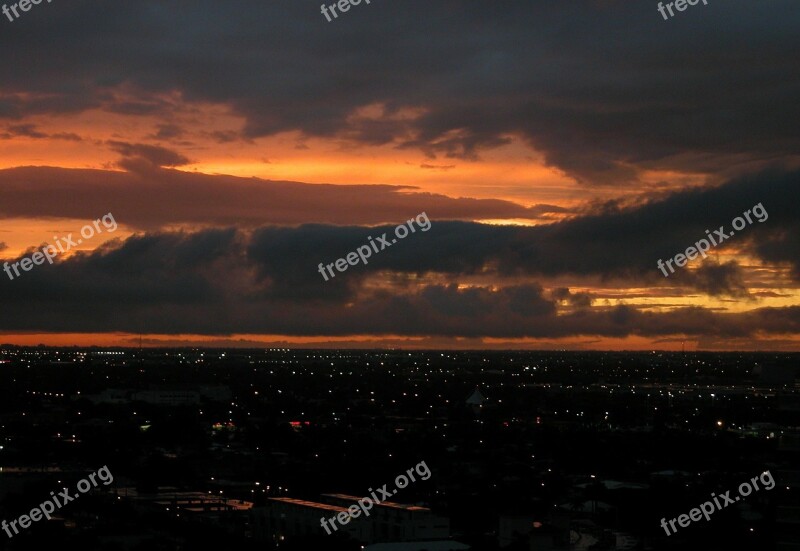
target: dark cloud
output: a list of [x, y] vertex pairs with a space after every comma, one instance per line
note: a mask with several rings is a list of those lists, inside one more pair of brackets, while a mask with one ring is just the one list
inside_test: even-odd
[[552, 298], [558, 301], [564, 301], [570, 305], [579, 308], [585, 308], [591, 306], [594, 299], [592, 294], [584, 292], [572, 293], [569, 288], [556, 288], [551, 293]]
[[112, 150], [116, 151], [124, 157], [118, 164], [122, 167], [132, 172], [136, 172], [144, 166], [151, 168], [168, 167], [175, 167], [185, 165], [191, 162], [188, 158], [178, 153], [163, 147], [144, 144], [132, 144], [124, 142], [114, 141], [109, 141], [108, 144]]
[[[326, 283], [317, 270], [318, 263], [331, 263], [385, 232], [391, 242], [394, 224], [371, 227], [309, 224], [293, 227], [269, 226], [246, 231], [231, 228], [172, 233], [136, 235], [34, 270], [0, 286], [2, 327], [34, 331], [141, 331], [170, 334], [270, 333], [292, 335], [385, 335], [490, 338], [593, 336], [610, 337], [679, 335], [739, 340], [756, 336], [793, 334], [800, 330], [800, 307], [760, 308], [741, 313], [727, 313], [696, 307], [655, 312], [646, 307], [597, 305], [589, 293], [575, 293], [563, 286], [547, 291], [529, 279], [570, 274], [623, 278], [628, 285], [650, 287], [657, 285], [688, 286], [712, 295], [747, 296], [742, 267], [732, 262], [720, 263], [713, 257], [665, 278], [656, 268], [655, 260], [684, 250], [709, 228], [729, 224], [730, 219], [761, 202], [765, 216], [713, 251], [739, 248], [767, 262], [796, 267], [793, 243], [782, 236], [796, 234], [798, 217], [792, 198], [796, 196], [798, 173], [771, 171], [731, 181], [714, 189], [686, 191], [625, 208], [609, 205], [599, 212], [539, 227], [501, 226], [433, 219], [429, 231], [418, 230], [369, 258], [369, 264], [351, 267]], [[465, 276], [490, 277], [496, 285], [465, 285], [458, 282]], [[453, 281], [439, 284], [435, 278], [419, 278], [424, 274], [437, 274]], [[392, 279], [398, 273], [407, 276], [404, 281]], [[526, 283], [508, 283], [522, 276]], [[770, 258], [758, 257], [764, 249]], [[570, 308], [558, 308], [564, 300]]]
[[[308, 185], [264, 181], [259, 189], [255, 179], [207, 176], [163, 170], [146, 175], [46, 169], [16, 169], [0, 172], [0, 184], [4, 184], [6, 215], [65, 216], [65, 205], [72, 205], [69, 216], [92, 219], [100, 212], [113, 212], [119, 224], [143, 227], [190, 222], [207, 225], [234, 223], [241, 227], [300, 220], [312, 212], [341, 221], [361, 216], [368, 222], [394, 217], [394, 223], [369, 226], [306, 224], [291, 227], [274, 225], [258, 228], [249, 233], [241, 254], [260, 282], [259, 293], [266, 297], [290, 300], [356, 300], [366, 279], [382, 273], [417, 277], [426, 274], [442, 274], [448, 277], [481, 276], [505, 278], [576, 275], [614, 279], [631, 286], [683, 286], [712, 295], [747, 296], [744, 271], [737, 263], [719, 263], [718, 254], [733, 248], [747, 252], [769, 265], [797, 267], [796, 238], [800, 218], [794, 206], [800, 173], [771, 171], [734, 180], [716, 188], [685, 191], [624, 208], [609, 204], [598, 212], [536, 227], [489, 225], [451, 220], [454, 214], [488, 216], [494, 206], [509, 208], [502, 202], [447, 199], [427, 194], [398, 193], [395, 187]], [[419, 230], [370, 258], [367, 265], [359, 265], [325, 283], [317, 270], [318, 263], [330, 264], [385, 233], [391, 242], [396, 225], [424, 210], [433, 222], [428, 232]], [[753, 216], [753, 223], [710, 251], [708, 260], [698, 259], [666, 278], [657, 268], [657, 260], [672, 258], [720, 226], [730, 232], [731, 220], [757, 204], [763, 205], [763, 223]], [[554, 299], [568, 298], [575, 308], [590, 305], [591, 297], [559, 294]], [[163, 195], [158, 205], [152, 205], [150, 189], [166, 186], [175, 196]], [[504, 215], [513, 215], [515, 206]]]
[[180, 224], [253, 227], [268, 224], [294, 225], [309, 222], [336, 224], [379, 224], [391, 221], [401, 222], [427, 209], [444, 219], [541, 219], [553, 213], [560, 214], [569, 210], [553, 205], [536, 205], [527, 208], [508, 201], [489, 199], [450, 198], [443, 195], [416, 192], [415, 188], [400, 186], [336, 185], [312, 184], [210, 175], [158, 169], [153, 164], [184, 161], [169, 150], [115, 142], [114, 148], [127, 155], [125, 164], [132, 172], [29, 167], [0, 170], [0, 186], [3, 190], [0, 214], [9, 217], [52, 217], [94, 219], [100, 213], [112, 212], [119, 222], [133, 228], [151, 230]]
[[[571, 313], [557, 313], [556, 305], [536, 283], [498, 287], [422, 284], [402, 290], [360, 289], [358, 300], [339, 294], [288, 298], [272, 292], [273, 281], [259, 276], [264, 259], [258, 265], [248, 249], [247, 238], [235, 230], [206, 230], [201, 232], [133, 236], [123, 242], [113, 242], [90, 254], [82, 253], [23, 273], [19, 278], [0, 282], [0, 326], [18, 331], [143, 332], [166, 334], [265, 334], [346, 336], [359, 334], [485, 338], [547, 337], [554, 338], [578, 335], [615, 337], [683, 335], [742, 338], [754, 335], [797, 333], [800, 329], [800, 307], [759, 309], [739, 314], [727, 314], [694, 307], [663, 313], [644, 312], [630, 306], [580, 308]], [[275, 257], [267, 261], [278, 265], [286, 259]], [[327, 288], [320, 278], [320, 289]]]
[[12, 139], [22, 137], [37, 139], [55, 139], [71, 141], [82, 141], [81, 137], [73, 133], [60, 133], [48, 134], [38, 131], [36, 125], [32, 124], [19, 124], [17, 125], [10, 125], [6, 127], [6, 132], [0, 134], [0, 139]]
[[693, 271], [687, 271], [684, 277], [694, 288], [711, 296], [720, 296], [724, 295], [738, 297], [750, 297], [744, 279], [744, 275], [738, 263], [734, 261], [723, 263], [717, 263], [712, 261], [703, 263], [700, 267]]
[[171, 140], [182, 137], [185, 133], [184, 129], [178, 125], [174, 124], [159, 124], [157, 127], [157, 132], [152, 135], [151, 137], [158, 140]]
[[[580, 275], [619, 279], [633, 285], [682, 285], [713, 295], [747, 296], [742, 271], [736, 263], [718, 263], [717, 254], [733, 247], [748, 251], [765, 262], [797, 266], [800, 256], [795, 254], [800, 218], [794, 206], [800, 179], [800, 173], [771, 171], [729, 182], [716, 188], [675, 193], [658, 200], [623, 208], [610, 205], [599, 213], [587, 214], [551, 224], [532, 227], [486, 225], [468, 222], [438, 221], [434, 209], [426, 209], [434, 224], [428, 232], [412, 235], [370, 259], [368, 266], [359, 266], [349, 271], [347, 277], [358, 277], [369, 272], [392, 271], [418, 275], [433, 272], [455, 275], [544, 276]], [[255, 232], [251, 252], [256, 259], [283, 258], [281, 263], [267, 262], [266, 268], [274, 278], [289, 281], [304, 280], [303, 258], [329, 263], [385, 232], [390, 239], [395, 227], [389, 225], [371, 228], [307, 225], [295, 231], [279, 228], [263, 228]], [[684, 266], [666, 279], [657, 267], [657, 260], [671, 258], [706, 237], [705, 229], [730, 231], [732, 220], [757, 204], [764, 208], [762, 222], [751, 214], [752, 224], [708, 252], [710, 259], [693, 261], [691, 270]]]
[[[695, 8], [665, 23], [652, 4], [617, 0], [547, 3], [513, 0], [494, 5], [483, 2], [410, 0], [365, 6], [328, 23], [314, 2], [175, 2], [170, 10], [148, 0], [109, 7], [99, 0], [55, 4], [28, 16], [20, 25], [8, 25], [0, 40], [0, 47], [13, 62], [0, 66], [0, 117], [15, 119], [38, 114], [77, 113], [94, 107], [132, 116], [155, 116], [167, 120], [182, 108], [178, 99], [225, 105], [244, 118], [243, 137], [255, 137], [297, 130], [308, 136], [337, 137], [365, 144], [389, 144], [418, 148], [431, 156], [471, 159], [517, 135], [544, 153], [547, 162], [586, 182], [623, 182], [644, 167], [680, 168], [723, 172], [780, 158], [797, 158], [800, 138], [792, 122], [799, 119], [800, 72], [796, 71], [797, 29], [800, 17], [793, 0], [775, 0], [755, 10], [751, 1], [737, 0]], [[369, 104], [383, 106], [379, 117], [358, 117], [353, 114]]]
[[[800, 173], [773, 170], [737, 179], [715, 188], [684, 191], [624, 208], [611, 203], [599, 211], [550, 224], [533, 227], [488, 225], [452, 220], [457, 217], [521, 217], [536, 211], [500, 201], [455, 200], [427, 194], [397, 193], [403, 189], [383, 186], [326, 186], [200, 175], [166, 170], [137, 174], [28, 168], [0, 171], [5, 199], [0, 209], [7, 216], [95, 218], [99, 212], [113, 212], [118, 223], [143, 229], [182, 224], [251, 227], [266, 223], [288, 224], [313, 216], [337, 222], [358, 218], [380, 226], [304, 224], [290, 227], [274, 225], [254, 229], [246, 244], [247, 261], [264, 285], [260, 291], [267, 296], [289, 299], [358, 297], [364, 279], [380, 273], [404, 274], [413, 277], [435, 273], [457, 278], [462, 276], [529, 277], [590, 276], [617, 280], [632, 286], [683, 286], [712, 295], [747, 296], [745, 273], [736, 263], [719, 263], [718, 254], [735, 247], [772, 266], [790, 266], [798, 272], [797, 235], [800, 219], [794, 206]], [[384, 233], [391, 241], [395, 226], [423, 211], [434, 221], [428, 232], [417, 231], [394, 245], [324, 285], [316, 265], [332, 263]], [[763, 223], [756, 218], [735, 236], [709, 251], [709, 260], [698, 259], [666, 278], [657, 268], [657, 260], [672, 258], [720, 226], [730, 232], [731, 220], [760, 203]], [[572, 298], [572, 306], [584, 306], [590, 297]], [[165, 190], [156, 206], [151, 199], [157, 189]]]
[[8, 125], [7, 130], [8, 134], [15, 137], [19, 136], [37, 139], [48, 138], [47, 134], [40, 132], [36, 130], [36, 125], [30, 124], [21, 124], [19, 125]]

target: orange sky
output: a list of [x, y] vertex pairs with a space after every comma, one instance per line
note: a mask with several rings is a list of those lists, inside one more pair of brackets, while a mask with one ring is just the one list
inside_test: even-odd
[[[0, 327], [6, 343], [132, 345], [143, 332], [145, 344], [297, 345], [637, 349], [800, 349], [796, 215], [791, 209], [800, 172], [790, 86], [794, 32], [783, 25], [792, 6], [773, 6], [769, 33], [748, 24], [749, 13], [729, 7], [736, 29], [709, 27], [707, 33], [653, 19], [641, 6], [613, 6], [600, 2], [579, 11], [559, 5], [521, 3], [480, 14], [462, 5], [430, 5], [428, 19], [389, 5], [331, 25], [298, 5], [261, 5], [241, 14], [216, 6], [211, 14], [187, 14], [179, 33], [169, 13], [133, 3], [110, 31], [81, 5], [54, 6], [6, 29], [8, 64], [0, 68], [0, 261], [14, 263], [110, 212], [119, 228], [100, 232], [57, 259], [15, 279], [0, 274]], [[366, 235], [426, 212], [434, 226], [329, 283], [313, 271], [360, 247]], [[670, 259], [759, 201], [771, 215], [664, 279], [655, 262]], [[48, 25], [59, 16], [72, 18], [56, 35]]]
[[[612, 187], [596, 186], [587, 188], [544, 162], [543, 156], [513, 136], [510, 144], [487, 152], [479, 160], [429, 159], [416, 150], [398, 149], [393, 146], [358, 146], [339, 139], [304, 138], [298, 133], [288, 133], [266, 138], [220, 143], [210, 135], [214, 132], [236, 131], [244, 122], [221, 107], [203, 104], [184, 107], [192, 116], [178, 122], [182, 125], [181, 146], [153, 138], [156, 118], [116, 115], [98, 111], [60, 117], [32, 117], [28, 122], [47, 138], [18, 137], [0, 142], [0, 168], [44, 165], [65, 168], [88, 168], [122, 171], [116, 164], [119, 154], [106, 146], [109, 141], [166, 145], [191, 160], [179, 169], [188, 172], [343, 185], [380, 184], [411, 186], [414, 191], [436, 193], [458, 198], [502, 199], [526, 206], [547, 203], [579, 211], [596, 202], [629, 197], [634, 200], [656, 187], [661, 192], [701, 186], [708, 175], [671, 171], [642, 170], [640, 183], [622, 192]], [[278, 342], [307, 346], [317, 344], [348, 346], [387, 346], [430, 347], [584, 348], [646, 350], [653, 348], [672, 350], [697, 347], [697, 339], [676, 336], [672, 341], [639, 337], [613, 338], [592, 336], [555, 339], [486, 339], [475, 341], [441, 338], [372, 337], [368, 335], [345, 337], [300, 337], [288, 335], [151, 335], [143, 336], [146, 346], [183, 343], [194, 346], [246, 343], [265, 346]], [[614, 285], [605, 287], [601, 282], [562, 277], [543, 282], [551, 288], [561, 286], [606, 297], [595, 304], [610, 306], [624, 304], [660, 311], [695, 305], [732, 312], [745, 312], [754, 305], [749, 301], [690, 294], [679, 296], [661, 291]], [[75, 233], [87, 222], [79, 218], [7, 218], [1, 233], [6, 257], [23, 253], [55, 236]], [[22, 344], [131, 346], [139, 337], [129, 333], [18, 333], [6, 331], [3, 342]], [[779, 296], [762, 298], [758, 306], [782, 307], [797, 304], [798, 295], [787, 273], [772, 269], [761, 284], [754, 278], [750, 283], [752, 292], [767, 293], [778, 280], [784, 288]], [[121, 223], [115, 234], [103, 233], [81, 244], [77, 251], [92, 252], [111, 239], [126, 239], [138, 231]], [[535, 224], [539, 222], [510, 219], [477, 220], [494, 224]], [[718, 257], [722, 262], [735, 258], [756, 266], [756, 261], [738, 256], [733, 250]], [[468, 285], [491, 284], [491, 279], [475, 278]], [[755, 346], [770, 346], [768, 336]], [[79, 135], [80, 140], [53, 137]], [[737, 340], [730, 348], [742, 347]]]

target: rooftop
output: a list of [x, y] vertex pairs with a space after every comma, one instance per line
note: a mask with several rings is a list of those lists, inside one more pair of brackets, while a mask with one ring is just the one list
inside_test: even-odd
[[[381, 506], [406, 510], [413, 511], [430, 511], [429, 508], [387, 501], [376, 503], [377, 506]], [[355, 502], [365, 497], [361, 497], [344, 494], [323, 494], [324, 497], [330, 497]]]

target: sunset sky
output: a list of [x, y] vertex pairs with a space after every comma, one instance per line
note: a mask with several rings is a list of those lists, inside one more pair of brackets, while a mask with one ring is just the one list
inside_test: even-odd
[[[371, 0], [327, 22], [318, 3], [306, 0], [216, 1], [57, 1], [36, 5], [12, 22], [0, 15], [0, 257], [11, 265], [112, 212], [117, 231], [104, 230], [73, 249], [12, 279], [0, 271], [0, 343], [32, 344], [152, 346], [332, 346], [351, 347], [728, 350], [800, 350], [800, 129], [800, 15], [796, 1], [709, 0], [664, 21], [654, 1], [593, 0], [547, 1]], [[433, 223], [429, 231], [415, 233], [327, 282], [317, 264], [328, 264], [424, 211]], [[656, 261], [670, 259], [759, 203], [768, 214], [665, 278]]]

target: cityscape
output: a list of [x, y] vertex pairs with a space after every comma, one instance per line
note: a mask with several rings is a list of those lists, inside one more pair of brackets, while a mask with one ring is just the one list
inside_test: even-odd
[[[57, 544], [93, 549], [363, 549], [386, 549], [405, 541], [403, 549], [554, 550], [737, 548], [789, 549], [798, 543], [800, 464], [800, 383], [796, 354], [774, 353], [365, 351], [297, 349], [129, 349], [20, 347], [2, 345], [0, 375], [0, 518], [14, 519], [57, 489], [72, 487], [79, 478], [104, 464], [115, 480], [68, 504], [45, 525], [2, 542], [6, 549], [38, 549]], [[775, 480], [740, 504], [669, 535], [659, 524], [767, 470]], [[321, 524], [371, 494], [379, 499], [370, 510], [333, 531]], [[417, 474], [391, 492], [398, 474]]]
[[502, 551], [800, 551], [800, 52], [798, 0], [316, 0], [0, 0], [0, 551]]

